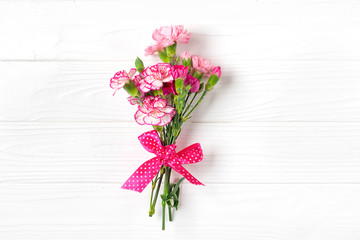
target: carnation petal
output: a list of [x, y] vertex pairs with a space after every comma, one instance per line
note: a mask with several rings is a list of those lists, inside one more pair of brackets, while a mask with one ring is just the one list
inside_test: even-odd
[[175, 108], [174, 108], [170, 106], [167, 106], [161, 110], [163, 112], [169, 114], [173, 114], [175, 112]]
[[171, 120], [173, 116], [171, 114], [167, 114], [162, 118], [161, 119], [161, 120], [159, 124], [157, 125], [160, 126], [164, 126], [171, 122]]
[[134, 75], [137, 71], [135, 68], [131, 68], [129, 72], [128, 77], [130, 79], [132, 79]]
[[158, 98], [156, 102], [154, 103], [154, 107], [157, 108], [165, 108], [167, 104], [167, 100], [166, 99]]
[[135, 114], [134, 117], [136, 122], [140, 125], [144, 125], [145, 123], [144, 121], [144, 117], [148, 116], [147, 115], [138, 110]]
[[163, 86], [163, 82], [159, 80], [154, 80], [151, 84], [152, 91], [153, 90], [157, 90], [159, 89]]
[[145, 124], [150, 125], [157, 125], [161, 123], [161, 119], [148, 116], [145, 116], [144, 119]]

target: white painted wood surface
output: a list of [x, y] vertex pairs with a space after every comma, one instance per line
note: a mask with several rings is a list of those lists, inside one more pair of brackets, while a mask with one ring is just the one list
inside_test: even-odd
[[[304, 1], [182, 1], [176, 5], [164, 1], [18, 1], [0, 1], [0, 240], [81, 239], [193, 239], [294, 240], [359, 240], [360, 235], [360, 2], [350, 0]], [[159, 211], [152, 219], [147, 216], [150, 188], [139, 194], [119, 188], [140, 163], [151, 157], [138, 143], [137, 136], [150, 128], [139, 126], [132, 121], [135, 108], [129, 105], [123, 92], [114, 96], [107, 83], [114, 72], [132, 67], [136, 56], [142, 57], [146, 64], [154, 63], [157, 58], [143, 56], [143, 49], [152, 42], [151, 33], [157, 26], [183, 23], [193, 35], [190, 43], [179, 48], [204, 56], [223, 69], [223, 78], [217, 87], [207, 98], [184, 129], [179, 140], [180, 148], [199, 141], [205, 150], [204, 162], [186, 167], [207, 186], [183, 185], [181, 205], [173, 223], [168, 223], [166, 232], [161, 232]]]

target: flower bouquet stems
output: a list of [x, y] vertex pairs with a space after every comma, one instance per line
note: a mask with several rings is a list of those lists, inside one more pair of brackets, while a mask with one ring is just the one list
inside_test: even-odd
[[[194, 144], [178, 152], [175, 151], [177, 138], [181, 132], [182, 125], [187, 121], [206, 95], [215, 85], [219, 80], [221, 73], [220, 67], [215, 67], [209, 62], [201, 57], [184, 52], [181, 57], [177, 56], [176, 51], [177, 44], [188, 43], [191, 36], [182, 25], [158, 28], [153, 32], [153, 39], [157, 42], [145, 49], [145, 55], [158, 54], [162, 62], [145, 68], [143, 62], [140, 58], [136, 58], [135, 65], [129, 72], [123, 71], [118, 71], [110, 81], [110, 87], [116, 90], [124, 88], [129, 95], [128, 99], [130, 104], [138, 106], [134, 117], [136, 122], [141, 125], [151, 125], [154, 130], [142, 134], [139, 139], [144, 148], [157, 156], [142, 164], [124, 184], [122, 188], [141, 192], [151, 181], [151, 190], [149, 216], [153, 216], [155, 212], [155, 207], [160, 194], [162, 203], [162, 229], [165, 230], [165, 216], [167, 207], [169, 221], [172, 221], [172, 208], [177, 209], [179, 204], [180, 184], [185, 179], [196, 185], [204, 185], [190, 174], [182, 165], [194, 163], [201, 161], [203, 156], [200, 144]], [[172, 169], [184, 176], [175, 183], [170, 183]], [[161, 195], [159, 190], [163, 184], [163, 192]]]

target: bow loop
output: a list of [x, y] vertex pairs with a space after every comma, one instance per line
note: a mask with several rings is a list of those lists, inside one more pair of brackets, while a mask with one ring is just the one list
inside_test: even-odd
[[164, 153], [164, 150], [160, 140], [156, 131], [154, 130], [152, 131], [146, 132], [139, 136], [138, 138], [143, 147], [149, 152], [156, 154], [156, 155], [160, 155]]
[[180, 160], [181, 164], [189, 164], [196, 163], [202, 161], [203, 157], [203, 152], [199, 143], [195, 143], [195, 144], [189, 146], [177, 153], [176, 152], [176, 157]]

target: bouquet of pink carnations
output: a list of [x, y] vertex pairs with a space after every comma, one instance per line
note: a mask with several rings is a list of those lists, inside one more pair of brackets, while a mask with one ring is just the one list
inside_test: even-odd
[[[142, 164], [130, 177], [121, 188], [142, 192], [151, 181], [151, 191], [149, 217], [155, 213], [155, 208], [161, 185], [163, 185], [163, 194], [160, 195], [162, 200], [162, 229], [165, 230], [165, 212], [168, 208], [169, 221], [172, 221], [172, 208], [178, 209], [180, 190], [180, 184], [184, 178], [194, 185], [204, 185], [188, 172], [182, 165], [194, 163], [202, 161], [203, 155], [201, 147], [199, 143], [194, 144], [178, 152], [174, 151], [176, 147], [175, 143], [180, 133], [183, 123], [190, 119], [193, 111], [201, 102], [208, 92], [212, 90], [221, 77], [221, 70], [219, 66], [215, 67], [208, 61], [196, 55], [191, 55], [187, 52], [182, 53], [180, 58], [176, 53], [177, 44], [183, 44], [188, 43], [191, 36], [182, 25], [162, 27], [154, 31], [152, 36], [156, 43], [145, 49], [145, 55], [158, 54], [162, 62], [145, 68], [143, 62], [139, 57], [135, 59], [135, 68], [131, 68], [129, 72], [123, 71], [118, 71], [110, 81], [110, 87], [116, 91], [122, 88], [130, 95], [128, 99], [130, 104], [138, 106], [134, 117], [136, 122], [141, 125], [152, 125], [154, 130], [142, 134], [139, 139], [144, 148], [156, 156]], [[172, 169], [184, 176], [175, 183], [170, 183], [170, 178]]]

